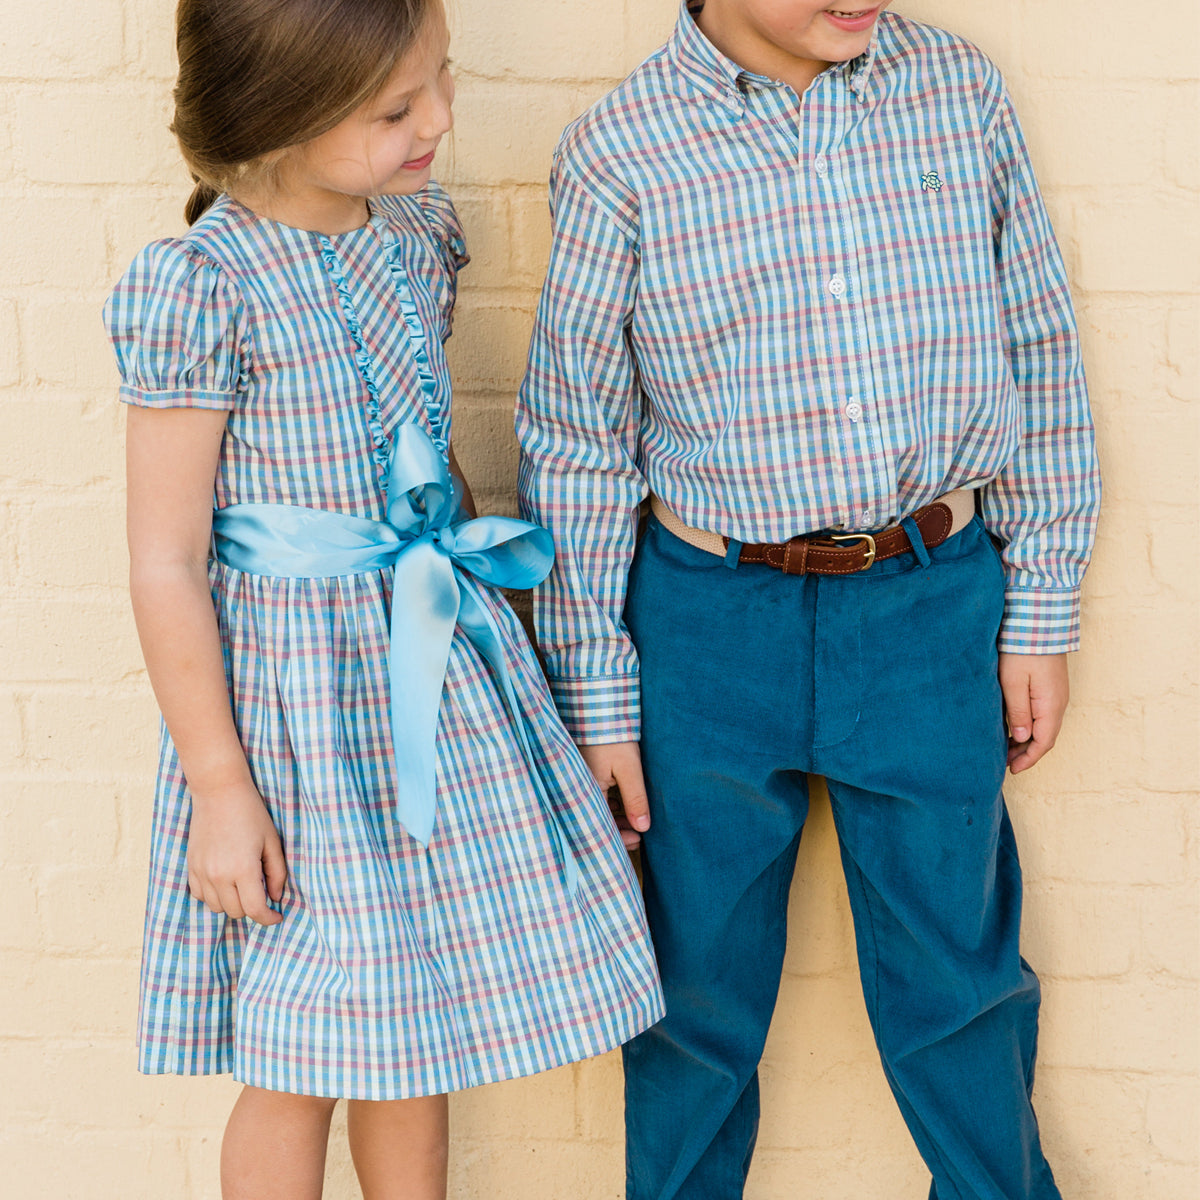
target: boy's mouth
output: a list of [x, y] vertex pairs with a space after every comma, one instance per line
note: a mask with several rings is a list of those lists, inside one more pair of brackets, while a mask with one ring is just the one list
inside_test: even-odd
[[880, 6], [876, 5], [872, 7], [854, 10], [842, 10], [828, 9], [823, 13], [830, 22], [840, 29], [854, 32], [869, 28], [873, 23], [878, 14]]

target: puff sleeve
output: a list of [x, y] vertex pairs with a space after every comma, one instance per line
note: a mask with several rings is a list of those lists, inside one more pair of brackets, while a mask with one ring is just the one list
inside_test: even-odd
[[248, 363], [247, 319], [244, 304], [232, 281], [215, 262], [176, 239], [152, 243], [141, 251], [115, 288], [104, 308], [104, 321], [116, 356], [121, 379], [120, 398], [127, 403], [157, 408], [190, 407], [227, 411], [234, 406]]
[[452, 332], [454, 307], [457, 294], [457, 277], [460, 270], [470, 262], [462, 227], [454, 205], [445, 189], [435, 181], [431, 182], [415, 196], [434, 248], [441, 270], [436, 292], [441, 305], [442, 317], [441, 337], [444, 342]]
[[462, 226], [453, 203], [445, 189], [437, 182], [431, 181], [418, 195], [419, 203], [433, 234], [446, 267], [452, 278], [470, 262]]

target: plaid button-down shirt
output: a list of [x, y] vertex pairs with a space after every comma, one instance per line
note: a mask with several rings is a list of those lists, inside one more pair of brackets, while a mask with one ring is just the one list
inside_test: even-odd
[[1009, 97], [996, 67], [968, 42], [889, 12], [882, 15], [867, 55], [824, 71], [799, 100], [789, 86], [743, 71], [708, 43], [685, 8], [670, 42], [565, 132], [556, 152], [551, 183], [554, 242], [518, 409], [523, 512], [554, 532], [558, 564], [534, 602], [548, 673], [567, 725], [585, 743], [638, 737], [638, 662], [621, 619], [640, 503], [651, 490], [688, 523], [746, 542], [774, 542], [822, 530], [878, 530], [955, 487], [980, 487], [984, 523], [1002, 545], [1008, 585], [1001, 649], [1048, 654], [1077, 646], [1080, 583], [1089, 556], [1099, 496], [1091, 421], [1066, 277]]

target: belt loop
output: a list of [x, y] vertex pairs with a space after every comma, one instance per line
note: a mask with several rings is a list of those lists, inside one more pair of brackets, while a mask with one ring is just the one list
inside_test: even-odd
[[742, 549], [743, 543], [734, 539], [728, 539], [727, 549], [724, 558], [724, 565], [730, 569], [736, 570], [739, 563], [739, 557]]
[[907, 534], [911, 545], [912, 551], [917, 558], [921, 567], [925, 568], [929, 566], [931, 561], [929, 553], [919, 528], [915, 520], [911, 516], [903, 519], [900, 524]]

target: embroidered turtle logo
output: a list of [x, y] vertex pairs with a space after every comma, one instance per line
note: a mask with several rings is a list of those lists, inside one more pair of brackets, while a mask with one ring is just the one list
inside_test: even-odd
[[929, 170], [921, 175], [920, 179], [922, 190], [926, 192], [940, 192], [944, 185], [944, 181], [940, 178], [938, 171], [934, 170]]

